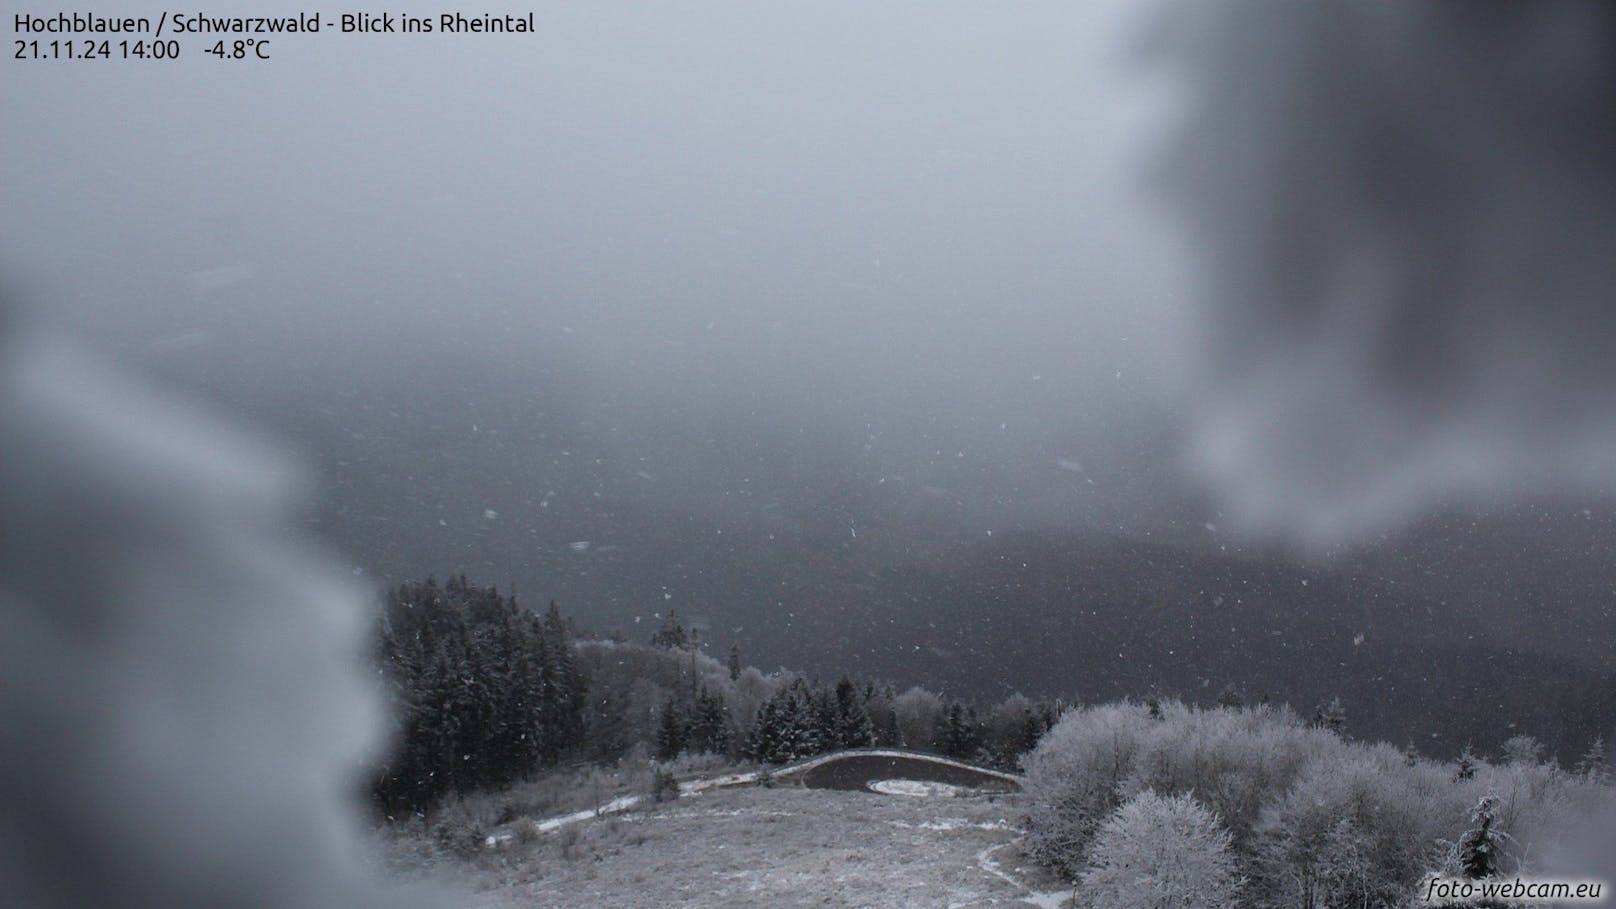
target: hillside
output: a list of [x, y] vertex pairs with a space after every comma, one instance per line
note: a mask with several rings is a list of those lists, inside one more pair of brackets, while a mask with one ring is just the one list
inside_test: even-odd
[[889, 780], [884, 792], [839, 787], [811, 788], [783, 780], [772, 788], [744, 785], [688, 793], [675, 802], [642, 804], [622, 813], [517, 836], [440, 868], [451, 885], [477, 893], [479, 907], [494, 909], [599, 905], [621, 907], [706, 906], [918, 906], [1059, 905], [1065, 890], [1059, 882], [1024, 859], [1018, 846], [1017, 808], [1001, 794]]

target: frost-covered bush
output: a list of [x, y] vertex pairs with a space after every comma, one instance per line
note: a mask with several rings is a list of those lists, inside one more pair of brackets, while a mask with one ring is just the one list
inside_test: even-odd
[[1127, 701], [1103, 706], [1078, 708], [1068, 711], [1024, 761], [1023, 796], [1028, 818], [1027, 851], [1037, 860], [1074, 878], [1083, 867], [1090, 838], [1125, 798], [1121, 784], [1132, 773], [1134, 758], [1151, 725], [1161, 721], [1150, 719], [1144, 706]]
[[1161, 720], [1149, 726], [1139, 746], [1133, 771], [1123, 782], [1125, 795], [1148, 789], [1164, 794], [1191, 793], [1220, 816], [1234, 837], [1237, 846], [1245, 844], [1266, 800], [1289, 786], [1307, 762], [1318, 755], [1339, 749], [1343, 743], [1335, 733], [1308, 726], [1291, 710], [1264, 705], [1248, 708], [1201, 709], [1170, 701], [1160, 706]]
[[1527, 734], [1518, 734], [1511, 737], [1504, 742], [1501, 749], [1504, 761], [1510, 764], [1534, 765], [1541, 763], [1546, 752], [1545, 746], [1536, 738]]
[[942, 715], [944, 706], [939, 696], [917, 685], [898, 695], [894, 702], [895, 719], [901, 746], [926, 751], [934, 749], [936, 742], [935, 734], [938, 718]]
[[[1544, 874], [1554, 865], [1552, 858], [1578, 845], [1577, 841], [1586, 834], [1586, 826], [1599, 816], [1616, 817], [1616, 785], [1567, 772], [1552, 764], [1513, 763], [1504, 765], [1480, 764], [1474, 778], [1454, 787], [1451, 811], [1466, 813], [1482, 798], [1490, 794], [1499, 800], [1495, 811], [1496, 827], [1509, 836], [1509, 845], [1500, 865], [1501, 874]], [[1560, 869], [1585, 875], [1586, 867]]]
[[1094, 858], [1097, 833], [1121, 805], [1145, 792], [1164, 797], [1188, 795], [1217, 815], [1228, 834], [1236, 871], [1248, 880], [1242, 895], [1243, 905], [1285, 907], [1398, 905], [1426, 873], [1456, 873], [1458, 851], [1474, 807], [1487, 795], [1497, 796], [1492, 824], [1508, 847], [1498, 864], [1501, 875], [1532, 875], [1558, 867], [1550, 858], [1567, 854], [1577, 835], [1600, 812], [1616, 813], [1616, 789], [1594, 774], [1569, 772], [1532, 760], [1525, 751], [1502, 765], [1469, 758], [1468, 773], [1391, 746], [1348, 741], [1328, 730], [1307, 725], [1289, 710], [1266, 707], [1201, 709], [1170, 701], [1155, 709], [1125, 702], [1069, 710], [1024, 761], [1023, 795], [1031, 856], [1075, 880]]
[[1028, 818], [1030, 851], [1037, 859], [1070, 875], [1083, 867], [1090, 837], [1119, 804], [1147, 789], [1165, 795], [1191, 793], [1223, 818], [1238, 848], [1246, 842], [1266, 800], [1285, 790], [1311, 757], [1342, 746], [1335, 734], [1307, 726], [1290, 711], [1271, 707], [1200, 709], [1172, 701], [1158, 705], [1157, 717], [1145, 705], [1123, 702], [1071, 710], [1041, 739], [1038, 747], [1025, 759], [1024, 795]]
[[1080, 879], [1086, 896], [1093, 909], [1212, 909], [1236, 905], [1236, 894], [1240, 883], [1230, 845], [1232, 839], [1214, 814], [1188, 795], [1163, 797], [1146, 790], [1126, 801], [1095, 833], [1089, 866]]
[[1391, 747], [1343, 744], [1310, 760], [1294, 782], [1265, 808], [1253, 836], [1250, 899], [1254, 906], [1358, 907], [1399, 905], [1440, 858], [1442, 841], [1461, 832], [1466, 807], [1455, 795], [1448, 770], [1426, 762], [1410, 768], [1401, 752]]

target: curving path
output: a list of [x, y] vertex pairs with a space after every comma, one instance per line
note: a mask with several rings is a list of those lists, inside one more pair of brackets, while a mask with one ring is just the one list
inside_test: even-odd
[[[807, 788], [909, 793], [901, 789], [875, 788], [873, 784], [891, 781], [914, 781], [924, 783], [939, 783], [951, 787], [1003, 793], [1020, 791], [1020, 781], [1011, 775], [937, 757], [903, 752], [839, 752], [819, 764], [791, 772]], [[784, 771], [776, 777], [788, 775]]]
[[[891, 749], [858, 749], [825, 755], [768, 771], [776, 786], [791, 790], [816, 789], [866, 792], [901, 797], [949, 796], [961, 790], [990, 795], [1020, 791], [1020, 777], [938, 756]], [[960, 817], [939, 817], [923, 821], [904, 819], [883, 821], [896, 827], [943, 831], [956, 829], [980, 836], [975, 830], [1002, 830], [1010, 839], [990, 843], [976, 842], [962, 858], [980, 874], [1010, 888], [1010, 893], [966, 889], [948, 904], [959, 908], [1009, 904], [1055, 909], [1066, 907], [1073, 893], [1069, 888], [1045, 889], [1059, 884], [1047, 875], [1005, 860], [1005, 850], [1020, 844], [1022, 831], [1006, 821], [972, 822]], [[631, 795], [614, 799], [600, 807], [532, 822], [540, 834], [579, 822], [649, 806], [649, 796]], [[756, 807], [738, 809], [702, 808], [699, 803], [688, 808], [667, 806], [673, 810], [645, 815], [647, 819], [660, 818], [671, 824], [688, 823], [691, 816], [744, 819], [760, 814]], [[680, 785], [681, 795], [693, 795], [710, 790], [757, 785], [762, 772], [754, 771], [683, 781]], [[779, 882], [767, 874], [760, 878], [754, 867], [732, 872], [748, 878], [754, 887], [776, 886]], [[804, 809], [794, 801], [781, 815], [792, 818]], [[512, 839], [508, 833], [488, 838], [490, 847]], [[934, 809], [916, 807], [923, 813], [942, 809], [949, 803], [940, 800]], [[795, 872], [774, 870], [769, 875], [804, 873], [799, 867]]]
[[[795, 785], [818, 789], [860, 790], [881, 793], [870, 784], [882, 781], [920, 781], [998, 793], [1019, 792], [1020, 782], [1017, 776], [939, 756], [893, 749], [871, 748], [831, 753], [768, 771], [777, 785]], [[630, 795], [617, 798], [600, 806], [536, 821], [533, 826], [540, 833], [547, 833], [568, 825], [607, 815], [628, 811], [645, 803], [647, 796]], [[697, 793], [716, 788], [757, 784], [763, 772], [752, 771], [683, 782], [679, 783], [681, 795]], [[497, 846], [513, 838], [507, 833], [488, 836], [486, 846]]]

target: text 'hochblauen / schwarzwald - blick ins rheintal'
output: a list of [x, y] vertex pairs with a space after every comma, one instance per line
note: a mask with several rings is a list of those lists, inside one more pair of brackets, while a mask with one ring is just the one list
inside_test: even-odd
[[[284, 36], [335, 35], [531, 35], [537, 30], [534, 12], [497, 14], [450, 11], [427, 16], [388, 12], [300, 13], [278, 16], [218, 16], [196, 11], [160, 11], [153, 15], [102, 15], [92, 12], [60, 12], [14, 14], [12, 58], [22, 60], [176, 60], [185, 57], [187, 46], [220, 60], [269, 60], [271, 41], [283, 47]], [[198, 46], [181, 43], [184, 39], [205, 39]]]

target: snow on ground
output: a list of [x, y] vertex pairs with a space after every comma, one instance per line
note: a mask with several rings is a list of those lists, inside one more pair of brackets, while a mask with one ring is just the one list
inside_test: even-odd
[[[889, 758], [956, 769], [1018, 785], [1018, 779], [1012, 775], [967, 764], [944, 757], [897, 750], [875, 748], [850, 750], [823, 755], [771, 771], [775, 779], [784, 784], [802, 781], [809, 772], [840, 761], [874, 758]], [[549, 833], [567, 825], [623, 812], [640, 805], [646, 798], [640, 795], [630, 795], [612, 799], [598, 806], [532, 822], [537, 833]], [[895, 779], [871, 781], [868, 785], [872, 790], [890, 795], [947, 797], [966, 794], [969, 788], [932, 781]], [[692, 795], [718, 788], [753, 785], [759, 781], [760, 772], [750, 771], [679, 782], [680, 795]], [[490, 847], [501, 847], [515, 840], [518, 833], [507, 831], [489, 835], [484, 844]]]
[[947, 797], [959, 794], [962, 790], [958, 787], [945, 783], [900, 779], [875, 780], [867, 784], [869, 788], [878, 793], [914, 797]]
[[917, 824], [899, 820], [890, 822], [895, 826], [910, 829], [918, 829], [943, 831], [969, 827], [986, 830], [1006, 830], [1018, 834], [1023, 832], [1003, 819], [987, 822], [978, 821], [974, 822], [963, 818], [947, 817], [921, 822]]
[[644, 800], [644, 796], [630, 795], [613, 799], [597, 809], [587, 809], [569, 814], [537, 822], [533, 828], [539, 833], [548, 833], [568, 824], [584, 821], [600, 816], [618, 813], [634, 807]]
[[[597, 808], [591, 808], [534, 822], [531, 829], [538, 834], [551, 833], [564, 826], [626, 811], [637, 806], [646, 799], [642, 795], [630, 795], [616, 798], [606, 802]], [[516, 840], [516, 834], [505, 832], [488, 836], [485, 841], [485, 846], [494, 847], [504, 845]]]
[[[1018, 901], [1047, 909], [1061, 909], [1068, 906], [1074, 894], [1071, 888], [1035, 890], [1027, 884], [1027, 869], [1021, 865], [1015, 868], [1013, 873], [1007, 872], [993, 856], [1015, 843], [1002, 843], [985, 848], [976, 854], [977, 865], [986, 872], [1019, 888]], [[1059, 882], [1047, 874], [1039, 874], [1038, 878], [1042, 886], [1049, 887]]]
[[794, 787], [710, 786], [669, 803], [640, 802], [615, 815], [572, 821], [541, 834], [531, 828], [495, 849], [481, 851], [455, 869], [459, 884], [476, 892], [483, 908], [610, 906], [637, 909], [675, 905], [723, 907], [760, 906], [856, 906], [876, 909], [917, 906], [983, 907], [1036, 905], [1053, 908], [1070, 892], [1020, 855], [1015, 805], [1004, 797], [970, 793], [929, 798], [904, 798], [863, 791], [819, 790]]

